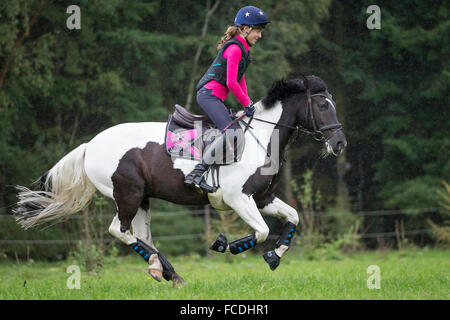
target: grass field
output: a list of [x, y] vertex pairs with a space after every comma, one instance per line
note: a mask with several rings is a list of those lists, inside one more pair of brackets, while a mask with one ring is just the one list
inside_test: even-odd
[[[235, 256], [231, 257], [232, 264], [228, 262], [219, 254], [214, 254], [212, 258], [195, 257], [168, 257], [177, 271], [187, 282], [186, 287], [174, 288], [164, 280], [159, 283], [148, 277], [145, 262], [138, 256], [105, 258], [103, 266], [97, 274], [81, 271], [80, 289], [67, 289], [67, 279], [72, 275], [65, 271], [73, 262], [46, 263], [42, 262], [4, 262], [0, 264], [0, 300], [33, 299], [112, 299], [217, 300], [261, 300], [272, 299], [276, 300], [325, 299], [450, 299], [450, 251], [416, 249], [407, 251], [394, 251], [359, 253], [337, 261], [307, 261], [297, 252], [291, 251], [286, 254], [277, 270], [271, 271], [260, 255]], [[366, 271], [371, 264], [380, 267], [380, 289], [368, 289], [367, 280], [371, 275]]]

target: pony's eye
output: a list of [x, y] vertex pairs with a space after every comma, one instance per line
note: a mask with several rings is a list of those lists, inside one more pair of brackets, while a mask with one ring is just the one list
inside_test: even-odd
[[326, 110], [328, 107], [328, 103], [326, 102], [324, 103], [319, 105], [320, 110]]

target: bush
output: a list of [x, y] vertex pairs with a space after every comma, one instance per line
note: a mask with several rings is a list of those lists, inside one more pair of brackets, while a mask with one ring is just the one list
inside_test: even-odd
[[[440, 226], [429, 219], [428, 218], [428, 222], [431, 226], [435, 232], [435, 236], [438, 244], [445, 247], [450, 247], [450, 220], [444, 220], [444, 226]], [[443, 213], [448, 217], [450, 215], [450, 185], [443, 180], [444, 190], [438, 190], [438, 194], [441, 198], [441, 201], [438, 203], [444, 207]]]
[[71, 253], [71, 259], [75, 260], [79, 265], [84, 267], [86, 271], [93, 273], [97, 273], [101, 268], [103, 264], [103, 251], [94, 244], [89, 241], [80, 241], [78, 244], [77, 249]]
[[353, 252], [360, 248], [360, 237], [357, 233], [357, 226], [352, 226], [347, 233], [337, 235], [336, 239], [328, 240], [326, 236], [317, 232], [308, 234], [300, 238], [299, 243], [304, 256], [309, 260], [340, 260], [344, 257], [344, 253]]
[[313, 171], [307, 170], [303, 177], [303, 185], [299, 186], [292, 180], [293, 190], [300, 205], [300, 210], [299, 214], [301, 230], [301, 236], [297, 239], [296, 244], [300, 246], [303, 253], [308, 260], [315, 260], [342, 259], [344, 253], [355, 251], [360, 248], [360, 241], [359, 230], [360, 220], [355, 217], [351, 212], [343, 212], [331, 209], [329, 213], [320, 214], [316, 211], [323, 207], [321, 202], [322, 198], [320, 190], [314, 187], [313, 180]]

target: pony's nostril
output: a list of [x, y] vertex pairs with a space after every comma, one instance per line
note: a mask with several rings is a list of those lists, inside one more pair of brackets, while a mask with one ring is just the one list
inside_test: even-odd
[[347, 142], [345, 141], [339, 141], [338, 143], [337, 141], [337, 146], [338, 150], [342, 150], [346, 148], [347, 144]]
[[341, 154], [345, 148], [345, 142], [339, 141], [339, 143], [338, 141], [336, 145], [337, 153], [337, 154]]

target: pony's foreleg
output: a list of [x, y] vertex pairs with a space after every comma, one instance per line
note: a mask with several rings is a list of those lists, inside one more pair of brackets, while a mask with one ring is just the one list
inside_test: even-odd
[[263, 208], [261, 210], [262, 213], [273, 215], [281, 217], [286, 221], [284, 225], [280, 235], [276, 243], [276, 248], [273, 250], [265, 253], [263, 256], [265, 260], [269, 265], [272, 270], [275, 270], [278, 266], [280, 262], [280, 259], [285, 252], [289, 249], [289, 246], [295, 233], [296, 227], [298, 225], [299, 219], [297, 211], [293, 208], [278, 198], [274, 198], [274, 200]]
[[210, 248], [223, 253], [226, 250], [216, 250], [217, 246], [214, 246], [219, 242], [222, 248], [227, 247], [232, 254], [238, 254], [252, 248], [258, 243], [264, 242], [267, 238], [269, 233], [269, 229], [261, 215], [252, 197], [250, 197], [244, 194], [240, 194], [236, 195], [236, 193], [231, 194], [223, 193], [223, 199], [252, 229], [256, 230], [254, 234], [250, 234], [242, 238], [226, 244], [226, 239], [222, 234]]
[[150, 211], [139, 208], [136, 215], [132, 221], [132, 225], [133, 235], [139, 240], [146, 244], [156, 252], [151, 254], [148, 260], [149, 266], [149, 273], [155, 280], [160, 281], [162, 275], [166, 281], [172, 280], [174, 285], [180, 285], [184, 284], [184, 279], [176, 273], [173, 267], [163, 254], [157, 250], [152, 240], [150, 225], [151, 221]]

